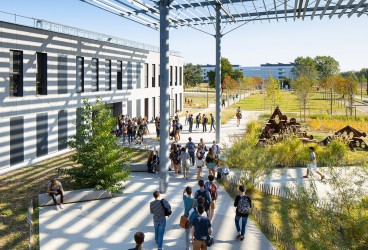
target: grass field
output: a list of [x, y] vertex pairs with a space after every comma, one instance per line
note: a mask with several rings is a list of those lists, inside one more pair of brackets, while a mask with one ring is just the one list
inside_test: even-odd
[[[45, 193], [47, 182], [56, 176], [61, 182], [65, 190], [73, 190], [74, 186], [72, 180], [67, 176], [60, 174], [58, 168], [69, 168], [77, 165], [69, 159], [73, 152], [71, 152], [32, 165], [28, 167], [19, 169], [0, 176], [0, 239], [0, 249], [28, 249], [29, 233], [29, 228], [26, 221], [26, 217], [28, 206], [31, 200], [37, 197], [39, 193]], [[149, 151], [137, 149], [132, 149], [131, 162], [141, 163], [145, 163], [148, 157]], [[34, 213], [35, 247], [34, 249], [38, 249], [38, 207], [35, 199]]]
[[[207, 93], [185, 93], [184, 98], [184, 108], [207, 108]], [[208, 93], [208, 104], [215, 103], [215, 93]], [[185, 102], [185, 100], [188, 100], [189, 98], [190, 102]]]

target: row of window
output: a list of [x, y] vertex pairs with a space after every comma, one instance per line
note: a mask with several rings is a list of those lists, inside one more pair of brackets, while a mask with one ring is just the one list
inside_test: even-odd
[[[10, 50], [10, 74], [9, 72], [10, 81], [9, 96], [23, 96], [23, 52], [16, 50]], [[36, 54], [36, 95], [47, 95], [47, 54], [38, 52]], [[84, 78], [85, 74], [84, 65], [84, 57], [77, 56], [76, 59], [76, 92], [80, 93], [84, 92]], [[92, 92], [99, 91], [99, 58], [92, 58], [91, 63], [91, 80]], [[170, 86], [182, 85], [182, 67], [170, 66]], [[105, 91], [112, 90], [112, 77], [111, 60], [107, 59], [105, 61]], [[118, 91], [123, 89], [123, 61], [117, 61], [116, 82]], [[127, 89], [133, 89], [133, 81], [132, 77], [133, 67], [132, 62], [127, 62], [127, 71], [128, 75], [127, 80]], [[149, 88], [149, 63], [144, 63], [144, 78], [145, 88]], [[65, 56], [62, 63], [62, 64], [66, 64], [57, 68], [66, 73], [61, 73], [57, 76], [65, 79], [67, 78], [66, 67], [67, 62]], [[151, 67], [152, 71], [151, 84], [152, 87], [156, 87], [156, 64], [152, 64]], [[138, 63], [136, 71], [138, 84], [136, 88], [140, 88], [139, 78], [141, 71], [141, 64]], [[66, 80], [64, 85], [60, 80], [58, 84], [64, 86], [58, 86], [62, 91], [58, 91], [58, 93], [67, 93]], [[175, 81], [173, 81], [173, 70], [175, 70]], [[158, 75], [158, 86], [160, 86], [160, 75]]]

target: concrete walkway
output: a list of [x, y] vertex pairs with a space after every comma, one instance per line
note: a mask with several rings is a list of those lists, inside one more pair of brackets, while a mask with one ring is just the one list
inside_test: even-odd
[[[76, 249], [80, 250], [87, 249], [127, 249], [134, 246], [133, 234], [137, 231], [143, 231], [146, 235], [145, 249], [155, 249], [153, 221], [149, 211], [149, 202], [153, 200], [152, 193], [158, 189], [158, 175], [146, 173], [132, 173], [132, 177], [125, 185], [124, 194], [116, 198], [71, 204], [66, 204], [64, 210], [58, 212], [52, 207], [42, 207], [39, 211], [40, 233], [40, 248], [45, 250], [62, 249]], [[236, 232], [234, 221], [235, 209], [233, 205], [233, 199], [220, 187], [218, 201], [213, 222], [215, 244], [211, 249], [218, 250], [243, 249], [258, 250], [275, 249], [267, 239], [249, 219], [247, 226], [245, 238], [242, 242], [235, 240]], [[198, 189], [196, 178], [196, 168], [191, 168], [190, 173], [191, 179], [185, 181], [182, 176], [170, 177], [168, 192], [164, 197], [168, 199], [173, 209], [173, 214], [168, 218], [164, 240], [164, 249], [174, 249], [178, 250], [185, 249], [185, 231], [179, 227], [180, 217], [183, 213], [182, 192], [187, 185], [192, 186], [194, 191]], [[257, 115], [256, 113], [248, 113], [244, 112], [241, 126], [236, 128], [236, 120], [232, 119], [223, 128], [222, 138], [224, 143], [231, 144], [229, 137], [244, 133], [245, 123]], [[203, 133], [195, 131], [190, 135], [196, 143], [202, 136], [206, 142], [211, 142], [215, 137], [215, 133]], [[186, 142], [189, 132], [183, 131], [181, 142]], [[205, 169], [205, 177], [208, 169]]]

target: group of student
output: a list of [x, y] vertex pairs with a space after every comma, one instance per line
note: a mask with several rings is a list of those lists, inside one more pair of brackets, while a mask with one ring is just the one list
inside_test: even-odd
[[[206, 250], [211, 243], [212, 239], [214, 213], [218, 198], [218, 187], [214, 182], [215, 177], [213, 175], [209, 175], [206, 183], [202, 178], [198, 182], [199, 189], [193, 194], [192, 187], [188, 186], [183, 190], [183, 198], [184, 212], [180, 220], [180, 225], [185, 231], [185, 249], [188, 250], [192, 248], [194, 250]], [[169, 201], [165, 199], [161, 199], [161, 194], [157, 191], [153, 192], [154, 200], [150, 204], [150, 212], [153, 216], [153, 219], [155, 231], [155, 240], [158, 250], [164, 249], [163, 248], [164, 235], [166, 226], [166, 217], [172, 213]], [[241, 185], [239, 188], [239, 193], [236, 197], [234, 203], [234, 207], [236, 207], [235, 218], [235, 224], [237, 232], [236, 240], [243, 240], [248, 217], [252, 207], [252, 202], [250, 197], [245, 194], [245, 188]]]
[[202, 175], [204, 166], [207, 166], [209, 173], [214, 176], [215, 174], [215, 168], [219, 162], [220, 156], [220, 149], [214, 140], [212, 146], [208, 148], [207, 147], [202, 137], [197, 145], [193, 142], [190, 136], [185, 146], [182, 146], [176, 143], [172, 143], [170, 150], [170, 155], [169, 157], [176, 175], [183, 173], [185, 179], [189, 179], [189, 171], [190, 167], [197, 166], [197, 179], [202, 178]]
[[120, 113], [117, 119], [116, 126], [114, 131], [116, 136], [121, 137], [122, 139], [123, 144], [128, 143], [129, 145], [134, 142], [137, 144], [141, 144], [143, 142], [143, 138], [145, 134], [149, 133], [148, 126], [149, 121], [147, 117], [136, 117], [132, 118], [131, 119], [129, 115], [121, 115]]

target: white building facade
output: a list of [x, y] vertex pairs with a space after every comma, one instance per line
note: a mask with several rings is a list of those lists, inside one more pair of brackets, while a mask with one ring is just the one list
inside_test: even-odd
[[[0, 22], [0, 155], [0, 170], [11, 167], [15, 168], [27, 165], [69, 151], [65, 142], [69, 136], [75, 134], [76, 115], [78, 108], [83, 106], [82, 99], [87, 98], [92, 103], [99, 97], [111, 107], [114, 116], [121, 114], [128, 114], [133, 117], [145, 116], [151, 119], [159, 115], [160, 102], [159, 48], [131, 42], [126, 40], [126, 46], [116, 38], [100, 39], [90, 39], [84, 30], [83, 36], [67, 34], [61, 28], [59, 32], [47, 30], [40, 23], [34, 27], [5, 22]], [[183, 58], [173, 52], [170, 56], [170, 97], [172, 110], [183, 110]], [[63, 25], [64, 30], [77, 29]]]

